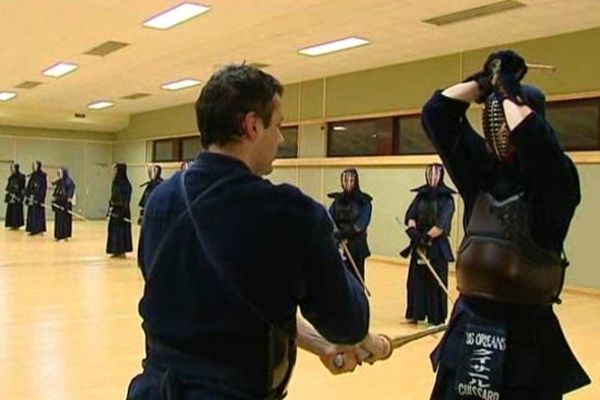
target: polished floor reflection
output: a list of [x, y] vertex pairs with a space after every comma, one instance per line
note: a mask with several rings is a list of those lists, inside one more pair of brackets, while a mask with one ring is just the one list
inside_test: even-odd
[[[129, 379], [140, 370], [140, 361], [143, 355], [143, 337], [137, 312], [137, 304], [143, 284], [133, 253], [126, 259], [110, 259], [105, 253], [106, 222], [75, 223], [73, 240], [66, 242], [54, 242], [51, 234], [43, 237], [28, 237], [22, 232], [0, 230], [0, 397], [4, 400], [101, 400], [124, 399]], [[288, 400], [348, 399], [427, 399], [434, 378], [428, 357], [440, 336], [427, 338], [398, 350], [390, 360], [376, 365], [362, 367], [352, 374], [331, 376], [314, 357], [301, 352], [292, 382]], [[600, 347], [598, 343], [600, 328], [600, 298], [566, 293], [557, 310], [573, 349], [594, 381], [600, 378]], [[372, 293], [372, 329], [390, 334], [408, 333], [420, 328], [400, 324], [404, 311], [406, 268], [372, 262], [367, 265], [367, 279]], [[600, 398], [600, 387], [594, 384], [570, 395], [566, 399], [590, 400]], [[51, 233], [53, 227], [51, 221], [48, 227]]]

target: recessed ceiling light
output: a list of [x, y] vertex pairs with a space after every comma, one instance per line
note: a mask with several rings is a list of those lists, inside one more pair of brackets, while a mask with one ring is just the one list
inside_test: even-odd
[[166, 83], [162, 85], [161, 86], [162, 89], [171, 90], [178, 90], [198, 85], [202, 82], [200, 81], [195, 79], [185, 78], [187, 79], [183, 79], [171, 82]]
[[89, 104], [87, 107], [90, 109], [98, 110], [108, 108], [114, 106], [114, 102], [106, 100], [101, 100]]
[[335, 131], [347, 131], [347, 128], [344, 126], [334, 126], [333, 129]]
[[16, 97], [16, 93], [12, 92], [1, 91], [0, 94], [0, 101], [8, 101]]
[[65, 62], [59, 62], [42, 71], [43, 75], [51, 77], [60, 77], [65, 75], [77, 69], [78, 65], [73, 63]]
[[183, 3], [173, 8], [165, 11], [143, 22], [143, 26], [151, 28], [166, 30], [172, 27], [204, 13], [210, 10], [210, 7], [195, 3]]
[[297, 51], [301, 54], [311, 56], [317, 56], [348, 49], [369, 44], [371, 42], [368, 40], [356, 37], [350, 37], [348, 38], [342, 39], [318, 45], [304, 48]]

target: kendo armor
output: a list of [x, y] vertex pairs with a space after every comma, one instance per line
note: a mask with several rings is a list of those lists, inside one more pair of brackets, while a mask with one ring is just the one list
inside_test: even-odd
[[480, 192], [476, 199], [459, 251], [456, 268], [457, 274], [457, 283], [459, 292], [467, 296], [480, 297], [503, 302], [517, 304], [546, 305], [557, 302], [563, 283], [564, 271], [559, 254], [543, 248], [536, 244], [532, 237], [530, 221], [531, 207], [522, 194], [515, 195], [503, 201], [497, 201], [488, 193]]

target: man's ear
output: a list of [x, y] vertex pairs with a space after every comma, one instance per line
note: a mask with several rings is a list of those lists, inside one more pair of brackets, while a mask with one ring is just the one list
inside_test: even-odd
[[257, 137], [258, 133], [258, 124], [260, 123], [259, 118], [256, 112], [252, 111], [245, 114], [245, 115], [241, 123], [242, 133], [243, 131], [243, 136], [252, 141]]

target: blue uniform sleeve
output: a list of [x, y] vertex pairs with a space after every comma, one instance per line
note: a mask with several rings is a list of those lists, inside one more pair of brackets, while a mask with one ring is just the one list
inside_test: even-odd
[[47, 181], [45, 173], [43, 176], [40, 176], [40, 188], [38, 193], [39, 197], [39, 201], [42, 203], [45, 201], [47, 188]]
[[24, 174], [21, 174], [19, 177], [19, 181], [20, 193], [22, 196], [25, 192], [26, 182], [26, 178]]
[[68, 186], [67, 184], [67, 197], [68, 199], [72, 199], [74, 195], [76, 186], [72, 181]]
[[130, 203], [132, 194], [132, 186], [129, 184], [127, 184], [125, 188], [124, 193], [122, 193], [125, 203]]
[[409, 207], [406, 212], [404, 221], [405, 225], [408, 225], [409, 220], [411, 220], [411, 219], [416, 221], [418, 217], [417, 203], [418, 195], [412, 200], [412, 201]]
[[455, 209], [454, 198], [450, 195], [445, 197], [444, 197], [440, 204], [441, 206], [438, 211], [438, 215], [437, 222], [436, 226], [444, 231], [444, 233], [447, 237], [450, 233], [452, 219]]
[[334, 221], [335, 221], [336, 216], [335, 207], [335, 199], [330, 206], [328, 210], [329, 214], [331, 215]]
[[347, 270], [332, 237], [332, 225], [329, 219], [325, 214], [326, 210], [320, 206], [315, 205], [316, 223], [308, 241], [302, 268], [304, 277], [304, 295], [300, 302], [300, 308], [303, 315], [326, 339], [334, 343], [345, 344], [354, 344], [362, 340], [368, 332], [369, 322], [369, 306], [368, 301], [358, 281]]
[[359, 232], [366, 231], [371, 219], [372, 209], [372, 205], [370, 201], [365, 201], [360, 207], [359, 211], [359, 215], [357, 220], [355, 224], [355, 227]]

